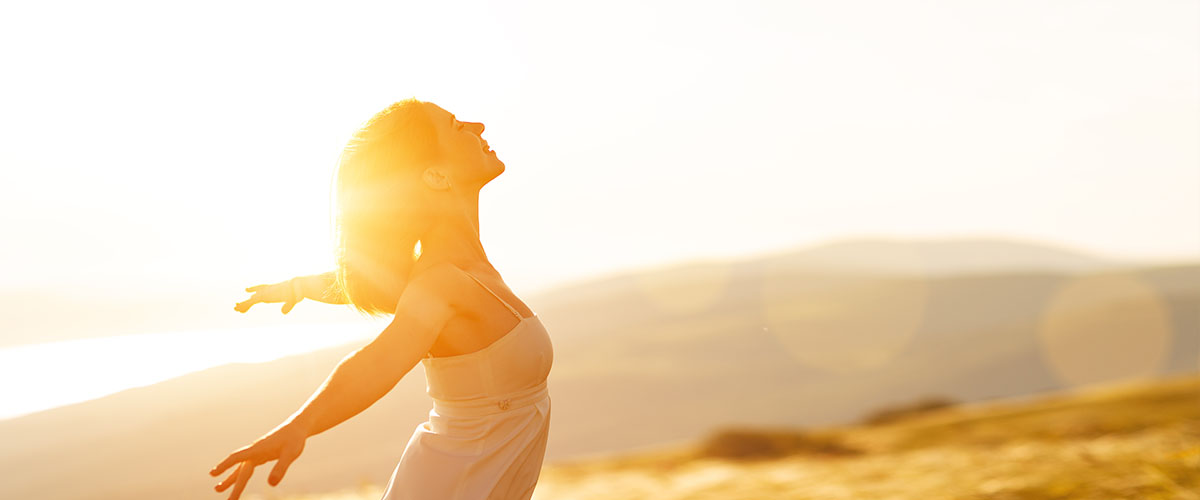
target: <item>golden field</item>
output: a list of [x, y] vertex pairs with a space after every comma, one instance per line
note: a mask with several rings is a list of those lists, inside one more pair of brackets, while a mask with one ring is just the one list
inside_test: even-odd
[[[630, 453], [546, 464], [534, 500], [683, 499], [993, 499], [997, 500], [1096, 499], [1182, 500], [1200, 498], [1200, 375], [1149, 381], [1133, 382], [1089, 388], [1076, 392], [947, 407], [896, 416], [883, 423], [830, 427], [807, 430], [726, 430], [699, 442]], [[374, 500], [382, 494], [382, 486], [366, 484], [355, 490], [299, 496], [252, 496], [248, 498], [290, 500]]]

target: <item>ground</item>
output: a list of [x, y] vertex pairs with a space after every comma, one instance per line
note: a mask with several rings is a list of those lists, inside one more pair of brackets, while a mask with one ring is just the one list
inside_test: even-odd
[[[1067, 393], [969, 405], [914, 410], [908, 415], [891, 413], [885, 422], [815, 429], [726, 430], [692, 444], [645, 451], [546, 464], [534, 500], [814, 499], [827, 500], [917, 499], [1010, 500], [1077, 499], [1200, 500], [1200, 375], [1153, 381], [1128, 382]], [[285, 500], [377, 500], [382, 494], [382, 485], [364, 485], [357, 491], [289, 497]]]

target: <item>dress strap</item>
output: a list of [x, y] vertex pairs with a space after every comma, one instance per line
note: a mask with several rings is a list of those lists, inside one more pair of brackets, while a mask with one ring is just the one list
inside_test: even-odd
[[473, 274], [463, 271], [463, 272], [469, 276], [498, 300], [507, 308], [520, 320], [524, 319], [516, 309], [494, 292], [475, 276]]

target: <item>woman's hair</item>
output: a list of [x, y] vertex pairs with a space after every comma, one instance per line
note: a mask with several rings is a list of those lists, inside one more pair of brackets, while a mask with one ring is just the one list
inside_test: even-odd
[[336, 282], [328, 293], [339, 294], [360, 313], [375, 316], [392, 313], [407, 283], [411, 269], [417, 257], [416, 245], [431, 221], [425, 190], [421, 189], [421, 176], [425, 166], [438, 160], [439, 153], [437, 132], [421, 101], [410, 98], [393, 104], [376, 114], [357, 131], [339, 157], [335, 183]]

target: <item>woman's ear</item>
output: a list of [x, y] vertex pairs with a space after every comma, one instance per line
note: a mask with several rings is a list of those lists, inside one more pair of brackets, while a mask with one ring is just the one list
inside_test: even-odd
[[437, 190], [448, 190], [451, 186], [450, 179], [440, 167], [429, 167], [424, 170], [422, 177], [423, 181], [429, 189]]

